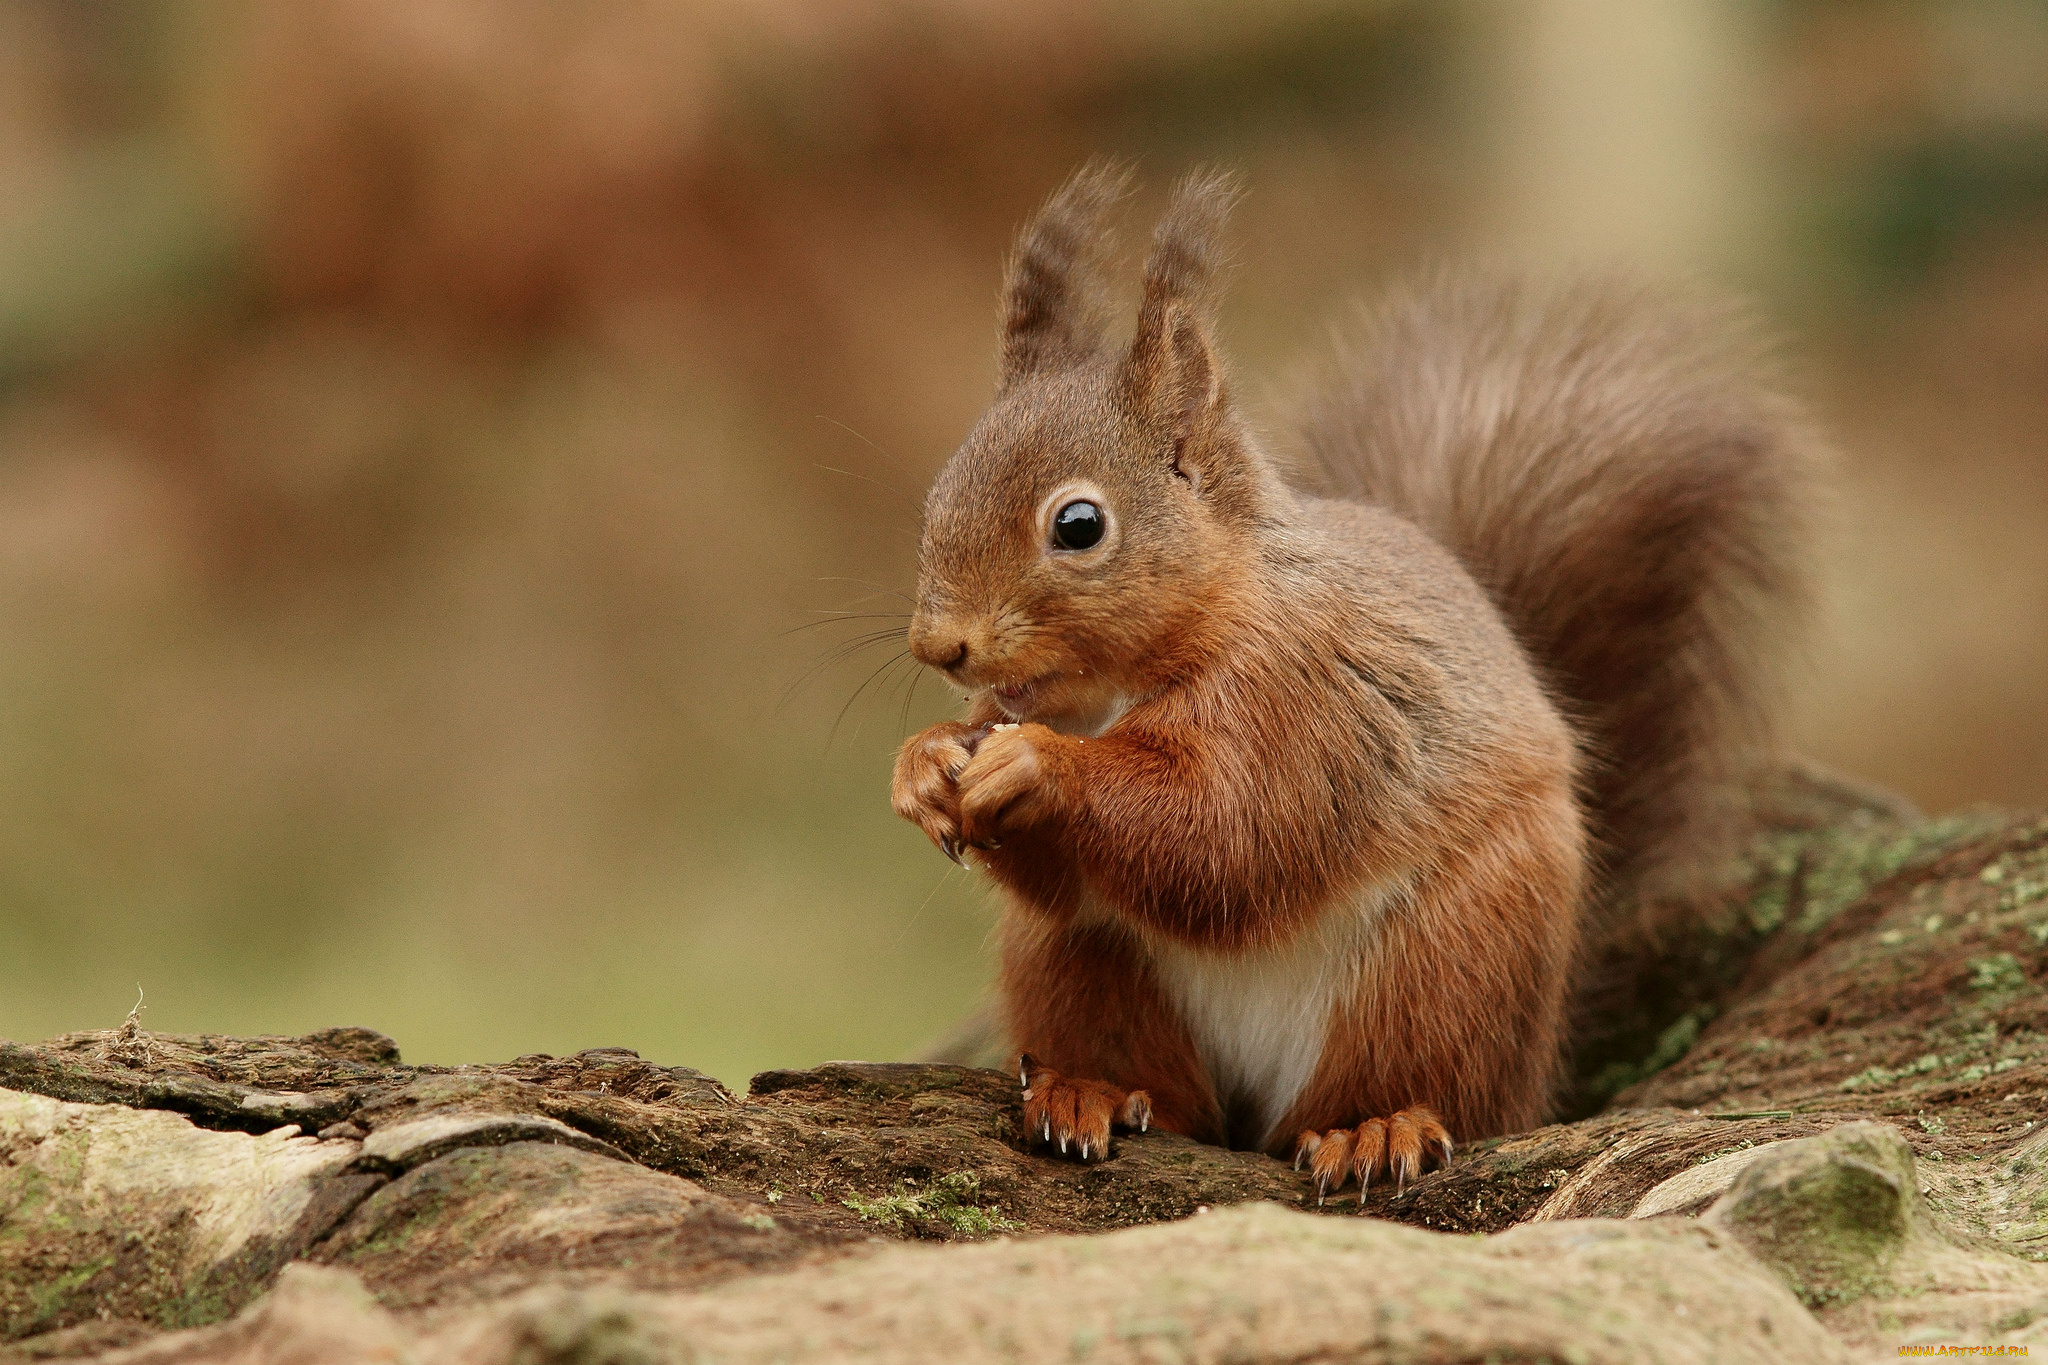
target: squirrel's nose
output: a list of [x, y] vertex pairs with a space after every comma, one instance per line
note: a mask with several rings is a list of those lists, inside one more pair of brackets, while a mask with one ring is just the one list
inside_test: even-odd
[[914, 656], [921, 662], [936, 669], [951, 671], [963, 665], [969, 656], [969, 642], [951, 631], [936, 630], [918, 623], [913, 625], [908, 643]]

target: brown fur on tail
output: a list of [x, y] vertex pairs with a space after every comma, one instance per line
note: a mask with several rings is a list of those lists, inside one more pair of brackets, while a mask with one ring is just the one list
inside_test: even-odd
[[1495, 599], [1584, 738], [1592, 760], [1586, 791], [1613, 890], [1652, 899], [1716, 840], [1731, 779], [1772, 738], [1773, 644], [1805, 602], [1810, 500], [1817, 448], [1794, 407], [1774, 386], [1747, 331], [1729, 315], [1608, 285], [1547, 290], [1439, 276], [1366, 313], [1310, 390], [1301, 419], [1313, 480], [1330, 494], [1378, 503], [1413, 521], [1453, 552]]

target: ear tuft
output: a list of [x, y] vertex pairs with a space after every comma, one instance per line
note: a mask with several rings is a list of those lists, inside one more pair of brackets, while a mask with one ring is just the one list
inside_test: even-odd
[[1132, 168], [1109, 158], [1092, 158], [1055, 193], [1022, 230], [1005, 277], [1000, 390], [1022, 378], [1060, 368], [1087, 358], [1100, 348], [1104, 334], [1103, 303], [1098, 276], [1114, 242], [1104, 223], [1109, 211], [1130, 192]]
[[1188, 174], [1178, 183], [1156, 232], [1146, 264], [1138, 324], [1124, 366], [1124, 385], [1136, 411], [1170, 440], [1178, 474], [1182, 447], [1223, 406], [1222, 375], [1209, 332], [1215, 293], [1224, 261], [1223, 232], [1230, 210], [1240, 192], [1236, 178], [1225, 171], [1203, 170]]
[[1225, 261], [1224, 232], [1229, 214], [1242, 192], [1237, 175], [1219, 168], [1203, 168], [1188, 173], [1175, 185], [1166, 211], [1156, 229], [1144, 273], [1144, 301], [1148, 309], [1156, 300], [1177, 299], [1205, 316], [1213, 306], [1213, 296]]

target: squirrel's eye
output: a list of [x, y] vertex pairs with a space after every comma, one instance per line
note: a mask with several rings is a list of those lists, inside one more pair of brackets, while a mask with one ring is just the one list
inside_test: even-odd
[[1063, 505], [1053, 517], [1052, 539], [1059, 548], [1072, 551], [1086, 550], [1099, 543], [1105, 531], [1106, 522], [1101, 508], [1091, 501], [1077, 500]]

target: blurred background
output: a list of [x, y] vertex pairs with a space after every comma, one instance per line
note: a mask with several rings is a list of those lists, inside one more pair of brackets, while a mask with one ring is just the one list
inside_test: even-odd
[[864, 634], [906, 609], [921, 491], [989, 395], [999, 263], [1019, 219], [1090, 152], [1138, 158], [1150, 182], [1132, 229], [1176, 171], [1200, 159], [1237, 164], [1249, 179], [1223, 336], [1252, 399], [1318, 339], [1338, 300], [1434, 257], [1636, 267], [1748, 294], [1780, 335], [1844, 453], [1823, 618], [1797, 700], [1799, 747], [1940, 811], [1975, 802], [2048, 805], [2048, 6], [2037, 0], [1258, 0], [667, 0], [375, 0], [298, 4], [0, 0], [0, 1037], [117, 1025], [142, 987], [152, 1029], [280, 1033], [355, 1022], [393, 1033], [413, 1061], [459, 1062], [616, 1044], [739, 1082], [758, 1067], [906, 1054], [968, 1008], [986, 983], [987, 894], [887, 811], [887, 767], [901, 736], [946, 714], [950, 698]]

